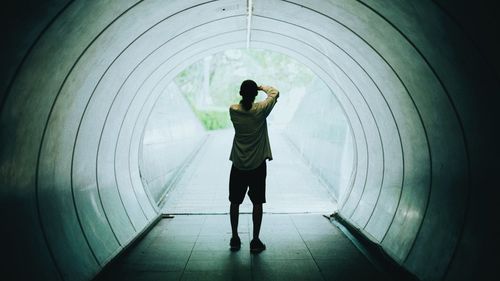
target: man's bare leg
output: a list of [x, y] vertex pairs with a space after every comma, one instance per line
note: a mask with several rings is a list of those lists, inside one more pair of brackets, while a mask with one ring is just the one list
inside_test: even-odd
[[238, 237], [238, 230], [239, 210], [239, 204], [231, 203], [230, 208], [230, 219], [232, 231], [232, 237], [234, 238]]
[[253, 224], [253, 238], [258, 240], [260, 231], [263, 214], [263, 204], [253, 204], [253, 210], [252, 214]]

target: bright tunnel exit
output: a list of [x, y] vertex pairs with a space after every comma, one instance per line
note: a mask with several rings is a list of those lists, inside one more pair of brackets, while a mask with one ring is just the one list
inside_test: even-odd
[[[164, 213], [227, 213], [228, 206], [229, 153], [234, 132], [228, 113], [228, 105], [240, 102], [239, 85], [244, 79], [252, 79], [263, 85], [273, 85], [281, 91], [279, 102], [267, 119], [274, 159], [269, 165], [266, 212], [282, 213], [293, 212], [307, 213], [312, 212], [327, 214], [333, 213], [349, 188], [353, 170], [354, 152], [350, 127], [343, 110], [331, 89], [304, 64], [284, 54], [265, 49], [229, 49], [205, 57], [179, 72], [162, 90], [146, 124], [141, 146], [140, 168], [142, 181]], [[248, 197], [244, 202], [243, 211], [250, 212], [251, 206]], [[262, 92], [255, 101], [262, 100], [265, 96]]]

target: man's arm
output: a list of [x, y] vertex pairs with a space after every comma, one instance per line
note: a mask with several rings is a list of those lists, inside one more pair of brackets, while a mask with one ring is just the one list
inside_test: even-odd
[[279, 91], [273, 87], [269, 86], [261, 85], [262, 86], [258, 86], [258, 90], [262, 90], [263, 91], [267, 94], [267, 98], [263, 101], [264, 105], [265, 116], [267, 117], [270, 113], [276, 103], [279, 96]]
[[273, 87], [272, 86], [268, 86], [262, 85], [260, 86], [258, 86], [258, 90], [261, 90], [265, 92], [268, 96], [269, 99], [269, 97], [277, 99], [279, 96], [279, 91]]

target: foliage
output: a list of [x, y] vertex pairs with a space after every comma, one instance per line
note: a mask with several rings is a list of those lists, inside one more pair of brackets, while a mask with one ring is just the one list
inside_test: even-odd
[[239, 92], [239, 86], [243, 80], [251, 79], [262, 85], [274, 85], [282, 92], [288, 93], [294, 88], [307, 87], [312, 81], [314, 76], [312, 71], [299, 62], [286, 55], [268, 50], [248, 49], [233, 49], [214, 54], [194, 63], [182, 71], [175, 77], [174, 81], [188, 101], [196, 114], [207, 130], [227, 128], [231, 126], [228, 113], [228, 108], [231, 104], [238, 103], [240, 99]]
[[195, 111], [195, 113], [198, 118], [202, 123], [204, 127], [208, 130], [215, 130], [227, 128], [231, 126], [230, 120], [228, 117], [228, 111], [222, 111], [208, 110], [206, 111], [199, 110]]

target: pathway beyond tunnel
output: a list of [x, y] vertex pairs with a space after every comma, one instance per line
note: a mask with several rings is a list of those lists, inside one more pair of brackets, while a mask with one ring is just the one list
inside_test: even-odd
[[[233, 130], [212, 131], [198, 152], [181, 173], [170, 193], [166, 197], [162, 212], [168, 214], [215, 214], [228, 213], [229, 209], [228, 192], [229, 174], [232, 163], [228, 160], [232, 142]], [[328, 215], [336, 211], [336, 204], [334, 199], [323, 182], [311, 169], [285, 135], [270, 128], [270, 139], [274, 160], [268, 162], [267, 169], [266, 196], [267, 202], [264, 206], [264, 213], [319, 213]], [[247, 195], [239, 211], [243, 213], [251, 212], [252, 204]]]

